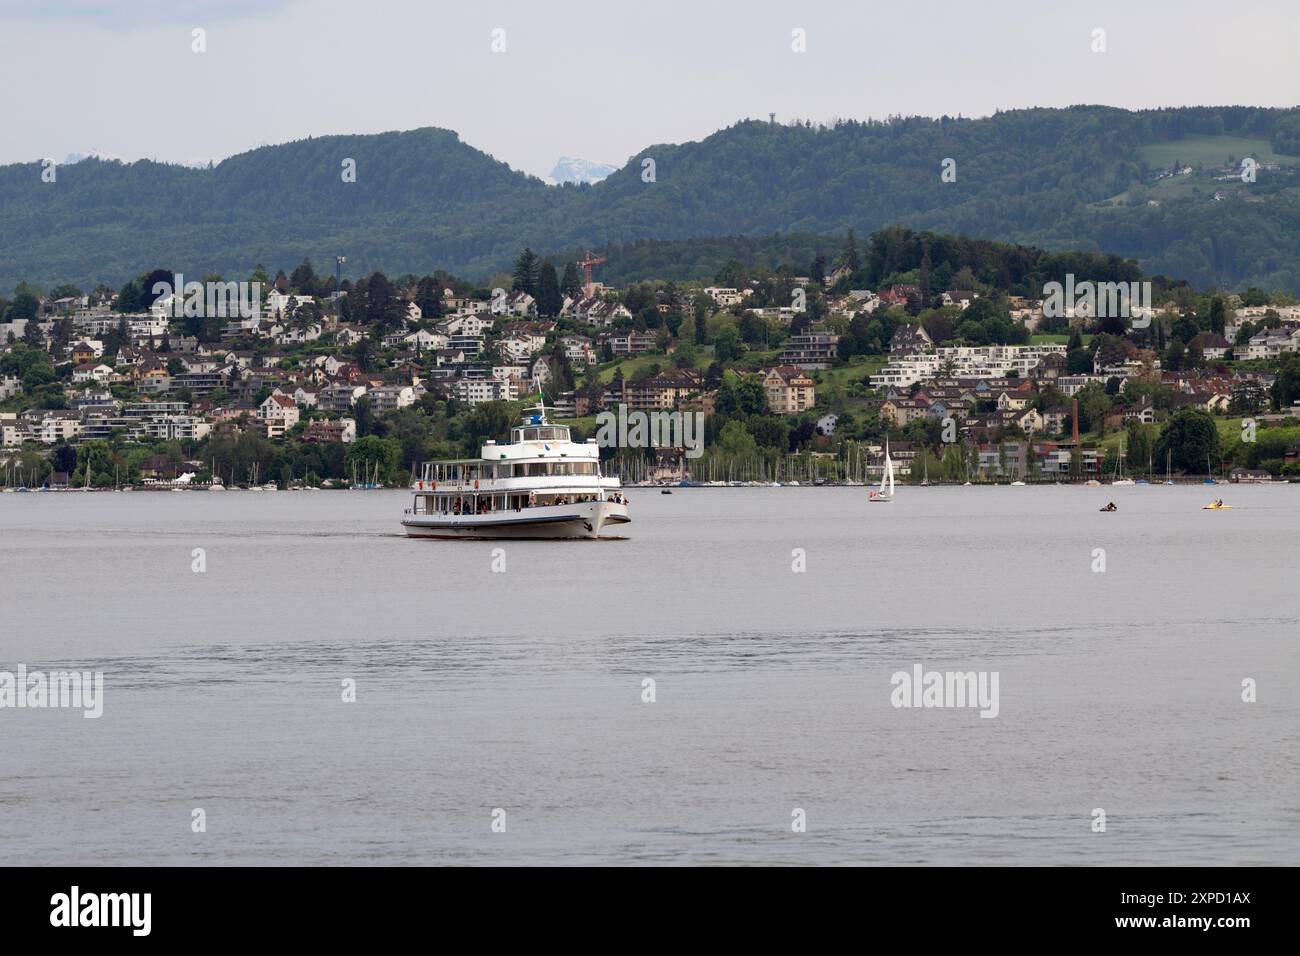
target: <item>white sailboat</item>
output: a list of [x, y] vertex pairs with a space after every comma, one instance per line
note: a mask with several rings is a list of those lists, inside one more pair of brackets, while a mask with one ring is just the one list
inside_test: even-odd
[[1136, 484], [1135, 479], [1123, 476], [1123, 463], [1125, 455], [1123, 444], [1117, 456], [1115, 474], [1111, 484], [1114, 486], [1128, 486]]
[[894, 493], [895, 476], [892, 459], [889, 452], [888, 439], [887, 439], [885, 452], [884, 465], [880, 487], [877, 491], [870, 491], [868, 501], [873, 502], [888, 502], [892, 500]]

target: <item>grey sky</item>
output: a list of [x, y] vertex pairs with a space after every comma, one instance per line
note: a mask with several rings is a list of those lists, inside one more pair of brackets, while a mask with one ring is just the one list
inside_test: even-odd
[[[1300, 94], [1300, 60], [1294, 53], [1300, 8], [1293, 0], [1266, 0], [1239, 7], [1209, 0], [1098, 2], [1019, 0], [900, 2], [625, 2], [545, 4], [534, 2], [363, 0], [0, 0], [0, 164], [96, 149], [125, 159], [219, 159], [255, 146], [323, 134], [441, 126], [515, 167], [544, 177], [561, 154], [620, 164], [647, 144], [696, 140], [743, 117], [860, 118], [907, 114], [976, 116], [1007, 108], [1095, 102], [1131, 108], [1206, 104], [1295, 105]], [[191, 29], [206, 29], [207, 53], [192, 53]], [[807, 53], [791, 52], [791, 30], [806, 29]], [[505, 29], [506, 53], [491, 53], [492, 29]], [[1106, 30], [1106, 53], [1091, 53], [1092, 30]]]

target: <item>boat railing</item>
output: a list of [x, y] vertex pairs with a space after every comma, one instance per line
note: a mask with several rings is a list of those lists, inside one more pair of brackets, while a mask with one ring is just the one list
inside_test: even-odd
[[416, 493], [509, 493], [524, 490], [530, 485], [547, 490], [564, 488], [570, 485], [577, 488], [596, 488], [616, 485], [619, 481], [616, 476], [596, 474], [556, 473], [540, 475], [514, 475], [489, 478], [442, 480], [420, 479], [409, 488]]
[[457, 510], [454, 504], [443, 508], [431, 507], [427, 504], [426, 496], [417, 495], [411, 507], [404, 509], [404, 514], [415, 516], [468, 516], [505, 513], [520, 513], [531, 509], [559, 505], [569, 505], [593, 501], [611, 501], [619, 503], [625, 503], [622, 493], [616, 491], [608, 494], [569, 494], [561, 497], [577, 500], [542, 502], [536, 502], [514, 506], [500, 507], [493, 505], [481, 511], [472, 506]]

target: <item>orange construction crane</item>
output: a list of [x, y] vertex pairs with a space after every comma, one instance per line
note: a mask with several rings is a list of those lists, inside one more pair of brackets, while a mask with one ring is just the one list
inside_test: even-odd
[[593, 284], [592, 271], [592, 266], [602, 264], [608, 260], [604, 257], [592, 257], [589, 251], [584, 251], [584, 257], [575, 264], [584, 268], [585, 284], [588, 288]]

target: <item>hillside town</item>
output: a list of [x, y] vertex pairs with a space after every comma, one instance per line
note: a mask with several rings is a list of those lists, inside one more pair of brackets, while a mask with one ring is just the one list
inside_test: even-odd
[[[352, 282], [318, 276], [308, 260], [290, 273], [253, 272], [260, 299], [247, 311], [191, 309], [182, 293], [145, 293], [173, 276], [160, 269], [116, 288], [39, 290], [22, 284], [0, 306], [0, 478], [7, 490], [175, 483], [334, 486], [403, 483], [422, 457], [470, 449], [503, 420], [492, 410], [537, 395], [581, 436], [594, 434], [594, 415], [614, 409], [700, 414], [708, 424], [706, 455], [689, 462], [679, 448], [605, 449], [610, 468], [636, 480], [865, 482], [878, 473], [886, 438], [902, 479], [931, 481], [1087, 480], [1127, 474], [1265, 480], [1300, 475], [1300, 307], [1278, 294], [1208, 295], [1169, 289], [1129, 327], [1083, 308], [1052, 316], [1041, 298], [1011, 294], [968, 268], [904, 274], [874, 290], [854, 287], [856, 251], [851, 234], [845, 251], [831, 265], [820, 260], [804, 275], [732, 264], [711, 283], [644, 281], [613, 289], [594, 279], [591, 255], [557, 268], [525, 249], [512, 273], [478, 285], [444, 274], [389, 278], [378, 272]], [[1171, 435], [1174, 421], [1215, 432], [1193, 448]]]

